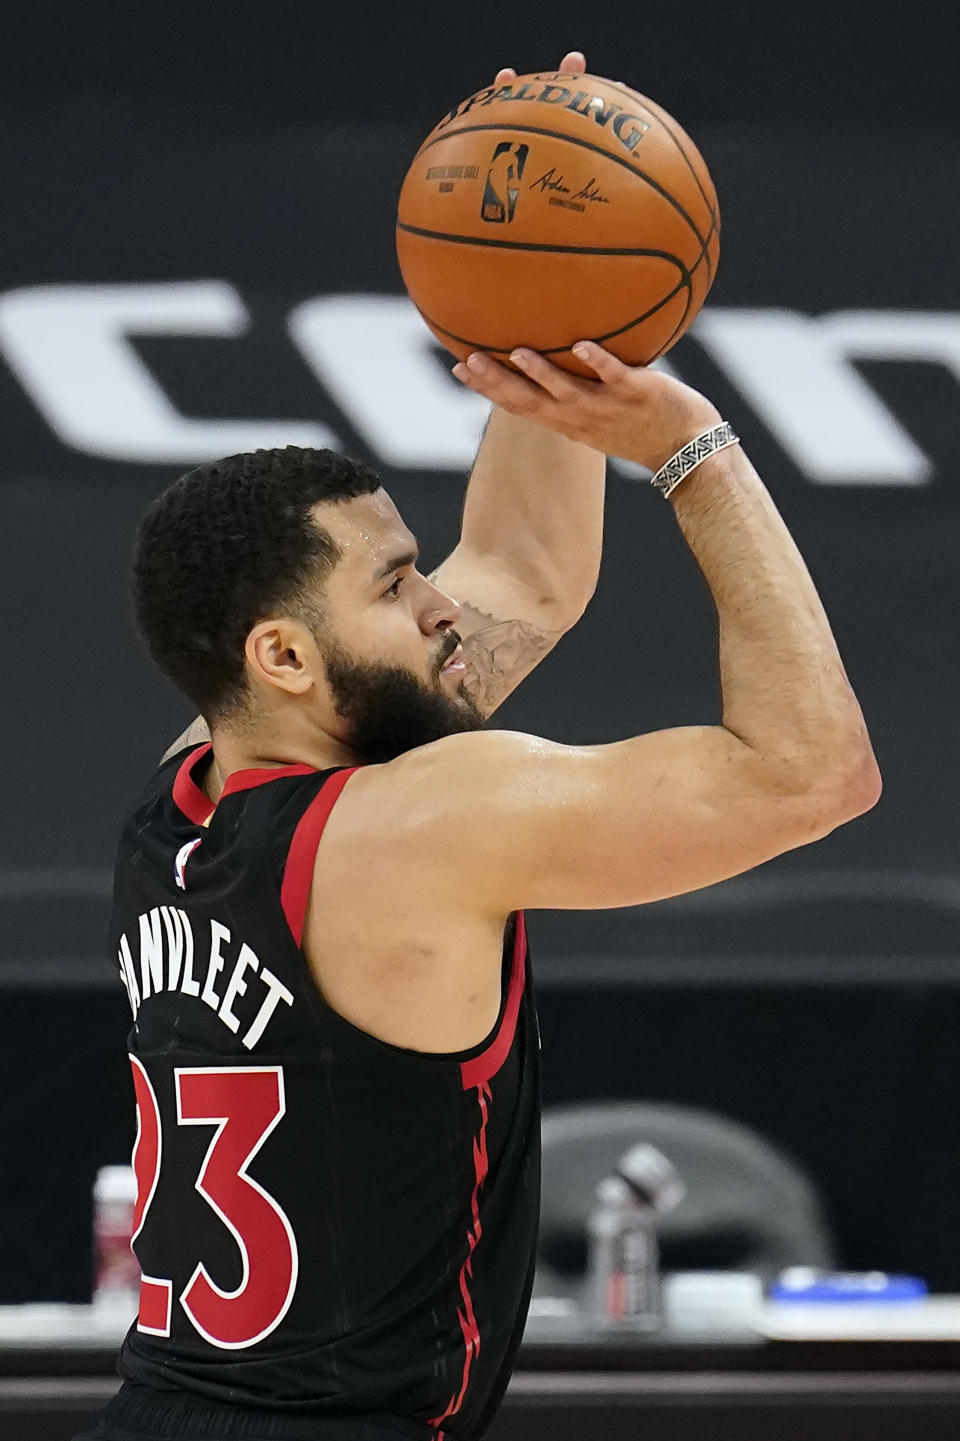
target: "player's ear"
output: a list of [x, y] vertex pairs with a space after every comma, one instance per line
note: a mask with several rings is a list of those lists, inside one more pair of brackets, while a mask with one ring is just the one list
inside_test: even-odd
[[253, 682], [266, 683], [292, 694], [305, 694], [315, 682], [314, 672], [316, 648], [307, 630], [302, 624], [286, 619], [271, 619], [258, 622], [249, 632], [245, 644], [245, 657]]

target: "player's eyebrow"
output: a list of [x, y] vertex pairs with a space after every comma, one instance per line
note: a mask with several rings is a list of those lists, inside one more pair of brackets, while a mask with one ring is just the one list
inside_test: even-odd
[[406, 566], [415, 564], [419, 557], [419, 548], [413, 548], [393, 556], [381, 567], [377, 571], [373, 578], [374, 583], [381, 580], [394, 571]]

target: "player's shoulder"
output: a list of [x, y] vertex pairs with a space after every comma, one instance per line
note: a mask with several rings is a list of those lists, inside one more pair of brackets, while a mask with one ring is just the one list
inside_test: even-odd
[[483, 729], [453, 734], [406, 752], [382, 768], [395, 777], [420, 773], [434, 773], [466, 767], [509, 765], [555, 743], [525, 732], [484, 727]]
[[548, 752], [558, 748], [555, 743], [520, 731], [486, 730], [454, 734], [404, 753], [390, 762], [362, 767], [352, 778], [341, 803], [358, 827], [392, 828], [395, 834], [409, 833], [441, 815], [469, 814], [470, 810], [495, 808], [499, 798], [515, 787], [526, 769]]
[[362, 768], [369, 785], [386, 790], [445, 779], [469, 784], [476, 775], [509, 774], [512, 767], [555, 743], [520, 731], [485, 729], [453, 734], [406, 752], [387, 763]]
[[188, 826], [191, 822], [178, 808], [174, 800], [174, 787], [179, 771], [199, 748], [194, 745], [163, 759], [159, 765], [155, 764], [130, 786], [118, 816], [118, 834], [121, 848], [140, 845], [145, 834], [165, 833], [177, 829], [179, 824]]

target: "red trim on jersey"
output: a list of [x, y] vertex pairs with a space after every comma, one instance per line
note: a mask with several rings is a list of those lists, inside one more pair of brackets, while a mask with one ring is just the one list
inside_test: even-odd
[[346, 783], [359, 767], [353, 767], [336, 772], [326, 781], [297, 824], [289, 848], [281, 886], [281, 904], [296, 945], [301, 943], [317, 848], [331, 811]]
[[458, 1317], [464, 1341], [464, 1363], [459, 1393], [451, 1398], [444, 1412], [427, 1423], [436, 1428], [460, 1410], [468, 1387], [473, 1361], [480, 1354], [481, 1340], [469, 1287], [473, 1277], [472, 1256], [482, 1234], [479, 1206], [480, 1191], [488, 1173], [488, 1158], [486, 1136], [492, 1094], [489, 1083], [505, 1062], [514, 1039], [525, 978], [526, 941], [524, 912], [517, 912], [512, 966], [507, 999], [501, 1024], [494, 1039], [478, 1056], [461, 1063], [462, 1084], [465, 1090], [476, 1089], [481, 1115], [481, 1126], [473, 1144], [475, 1182], [471, 1199], [472, 1225], [467, 1234], [468, 1253], [459, 1275], [459, 1285], [463, 1306], [458, 1308]]
[[297, 763], [284, 766], [242, 770], [231, 773], [227, 778], [221, 794], [221, 798], [226, 795], [253, 788], [278, 778], [300, 776], [317, 773], [317, 768], [306, 763]]
[[215, 808], [208, 796], [197, 786], [192, 777], [192, 771], [196, 763], [211, 752], [212, 744], [208, 742], [191, 751], [185, 758], [178, 770], [173, 783], [172, 796], [175, 803], [188, 819], [198, 825], [204, 825]]
[[517, 912], [512, 968], [506, 1005], [500, 1028], [488, 1047], [477, 1056], [461, 1063], [462, 1087], [467, 1090], [489, 1082], [505, 1062], [514, 1038], [525, 977], [526, 940], [524, 912]]
[[470, 1292], [472, 1277], [472, 1255], [482, 1235], [482, 1227], [479, 1210], [479, 1194], [488, 1172], [488, 1160], [486, 1132], [492, 1095], [486, 1080], [477, 1084], [477, 1095], [481, 1116], [480, 1129], [473, 1142], [475, 1181], [471, 1199], [472, 1224], [467, 1233], [468, 1253], [459, 1274], [459, 1285], [463, 1306], [458, 1308], [458, 1318], [464, 1341], [465, 1351], [460, 1390], [450, 1400], [441, 1415], [428, 1421], [428, 1425], [439, 1428], [443, 1422], [460, 1410], [468, 1387], [473, 1361], [480, 1354], [481, 1340]]
[[[178, 770], [173, 783], [172, 794], [175, 803], [193, 824], [205, 825], [217, 807], [193, 779], [193, 772], [197, 764], [211, 752], [213, 743], [207, 742], [192, 750], [185, 758]], [[221, 797], [249, 789], [279, 778], [317, 774], [317, 768], [306, 763], [297, 763], [284, 766], [246, 769], [231, 773], [224, 784]]]

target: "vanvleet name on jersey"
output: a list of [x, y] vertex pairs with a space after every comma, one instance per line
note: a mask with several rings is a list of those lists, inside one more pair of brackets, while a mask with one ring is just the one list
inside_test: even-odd
[[184, 909], [163, 905], [139, 915], [132, 945], [126, 932], [121, 935], [118, 952], [119, 972], [135, 1019], [143, 1002], [162, 992], [178, 992], [208, 1006], [234, 1035], [244, 1027], [241, 1043], [251, 1051], [261, 1039], [279, 1004], [294, 1005], [293, 995], [245, 942], [233, 939], [230, 929], [211, 917], [208, 926], [196, 931]]

